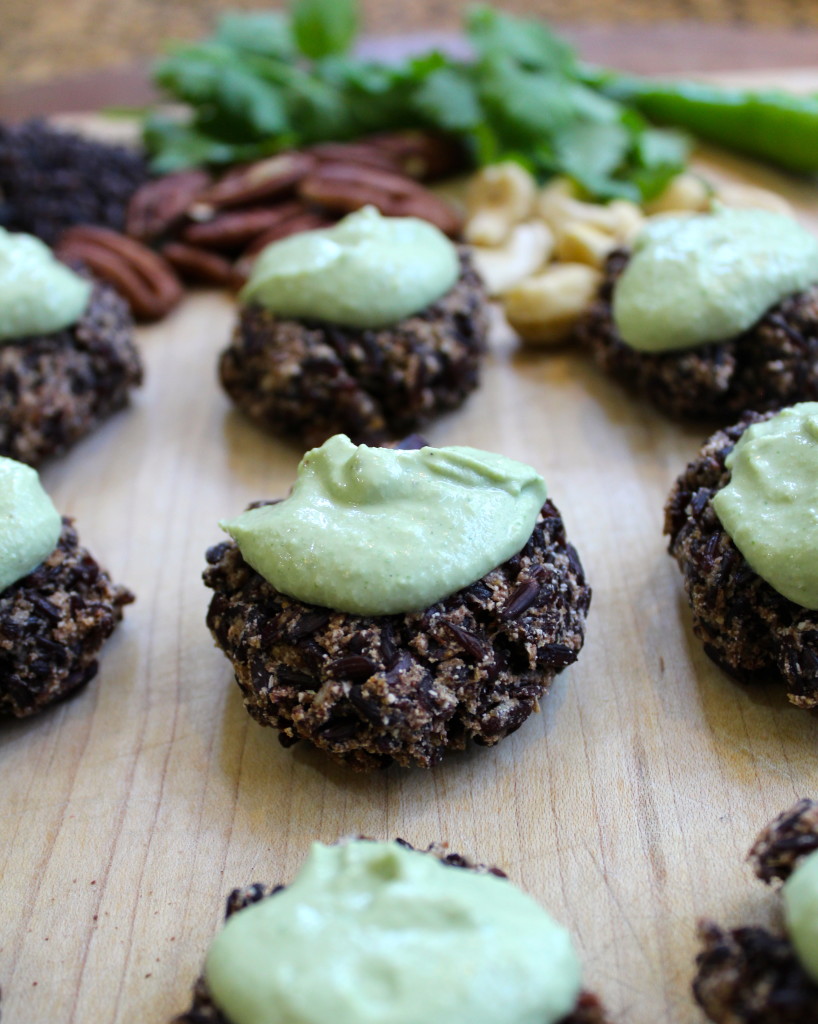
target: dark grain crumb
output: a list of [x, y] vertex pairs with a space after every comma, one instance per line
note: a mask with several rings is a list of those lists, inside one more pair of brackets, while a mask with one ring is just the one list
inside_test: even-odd
[[[213, 1003], [204, 977], [200, 976], [194, 984], [192, 1004], [188, 1011], [174, 1018], [172, 1024], [232, 1024]], [[600, 1001], [595, 994], [583, 991], [579, 996], [575, 1010], [559, 1022], [559, 1024], [611, 1024]], [[250, 905], [275, 894], [283, 889], [283, 885], [268, 886], [257, 883], [240, 889], [233, 890], [227, 899], [226, 918]], [[445, 844], [431, 844], [425, 851], [453, 867], [506, 877], [501, 869], [476, 863], [459, 854], [449, 852]], [[398, 838], [397, 842], [409, 849], [415, 849], [404, 840]]]
[[818, 613], [790, 602], [753, 571], [720, 524], [711, 501], [714, 494], [728, 483], [730, 475], [724, 461], [745, 429], [752, 423], [768, 419], [772, 414], [747, 413], [737, 424], [712, 435], [673, 486], [665, 510], [665, 533], [670, 537], [669, 550], [678, 563], [684, 578], [684, 586], [693, 614], [693, 627], [709, 657], [726, 672], [745, 683], [780, 680], [787, 689], [790, 702], [805, 709], [818, 706]]
[[0, 454], [36, 466], [47, 457], [63, 453], [107, 418], [129, 403], [129, 390], [142, 382], [141, 361], [132, 341], [133, 325], [127, 305], [110, 286], [95, 282], [87, 309], [77, 324], [56, 332], [3, 343], [0, 347]]
[[54, 552], [34, 571], [0, 593], [0, 714], [27, 717], [80, 688], [96, 674], [98, 666], [96, 658], [103, 644], [122, 617], [122, 608], [135, 599], [128, 590], [112, 583], [108, 575], [80, 544], [71, 520], [64, 517], [61, 536]]
[[248, 417], [266, 429], [301, 442], [304, 447], [317, 446], [335, 433], [345, 433], [356, 443], [379, 444], [408, 433], [439, 414], [456, 408], [479, 383], [479, 364], [485, 348], [488, 325], [484, 290], [465, 251], [461, 252], [462, 271], [459, 281], [449, 293], [422, 311], [389, 328], [371, 330], [350, 328], [313, 321], [282, 319], [254, 304], [243, 309], [229, 347], [221, 354], [220, 378], [229, 396]]
[[613, 286], [627, 264], [629, 254], [621, 249], [610, 256], [600, 294], [577, 328], [577, 340], [590, 349], [598, 366], [629, 389], [650, 399], [662, 411], [675, 418], [721, 420], [737, 417], [747, 410], [766, 411], [799, 401], [818, 399], [818, 288], [788, 297], [766, 313], [754, 326], [736, 338], [683, 351], [657, 354], [641, 353], [624, 344], [615, 327], [611, 311]]
[[799, 861], [818, 849], [818, 802], [803, 797], [791, 808], [780, 815], [759, 835], [748, 856], [757, 876], [767, 884], [775, 880], [783, 882], [789, 877]]
[[9, 230], [27, 232], [38, 236], [52, 245], [64, 229], [72, 225], [86, 223], [102, 225], [117, 231], [124, 230], [126, 208], [131, 195], [148, 177], [147, 163], [142, 155], [124, 147], [92, 140], [75, 133], [54, 128], [44, 121], [35, 119], [16, 126], [0, 123], [0, 224]]
[[704, 948], [697, 958], [697, 972], [693, 985], [695, 998], [710, 1020], [718, 1024], [814, 1024], [818, 1019], [818, 987], [802, 968], [788, 939], [776, 936], [762, 928], [742, 928], [726, 932], [710, 921], [699, 925], [699, 935]]
[[207, 620], [216, 642], [231, 660], [248, 712], [262, 724], [276, 727], [285, 746], [306, 738], [339, 761], [356, 769], [372, 769], [392, 762], [429, 767], [439, 762], [447, 750], [465, 749], [469, 741], [491, 746], [517, 729], [532, 714], [556, 674], [575, 660], [582, 646], [590, 593], [577, 554], [567, 541], [561, 519], [554, 505], [546, 501], [529, 541], [520, 553], [478, 581], [420, 613], [365, 618], [308, 605], [282, 595], [246, 564], [234, 542], [224, 542], [208, 552], [204, 583], [214, 591]]
[[[704, 947], [696, 959], [697, 971], [693, 984], [693, 994], [709, 1019], [717, 1024], [814, 1024], [818, 1019], [818, 987], [801, 965], [787, 935], [776, 935], [764, 928], [748, 927], [727, 931], [710, 921], [699, 923], [699, 936]], [[763, 830], [752, 847], [749, 857], [758, 877], [766, 882], [786, 880], [801, 859], [818, 848], [818, 802], [803, 798]]]

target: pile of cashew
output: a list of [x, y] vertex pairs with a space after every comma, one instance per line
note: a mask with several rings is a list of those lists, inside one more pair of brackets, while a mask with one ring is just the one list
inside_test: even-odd
[[622, 199], [603, 204], [582, 201], [570, 181], [558, 177], [542, 188], [521, 165], [510, 161], [482, 168], [467, 184], [465, 240], [473, 246], [475, 263], [492, 297], [500, 298], [509, 323], [526, 343], [543, 346], [561, 343], [569, 338], [576, 322], [597, 293], [607, 256], [615, 249], [629, 244], [648, 218], [704, 211], [716, 200], [728, 206], [748, 206], [792, 213], [785, 199], [771, 192], [749, 185], [727, 184], [716, 189], [692, 173], [683, 173], [674, 178], [663, 193], [644, 207]]

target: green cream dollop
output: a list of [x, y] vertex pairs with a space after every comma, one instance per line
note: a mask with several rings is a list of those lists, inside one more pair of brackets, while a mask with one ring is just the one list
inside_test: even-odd
[[231, 916], [209, 950], [205, 968], [206, 983], [217, 1005], [232, 1024], [523, 1024], [553, 1024], [574, 1008], [580, 987], [580, 967], [567, 932], [526, 895], [501, 878], [444, 865], [437, 858], [390, 843], [359, 841], [330, 847], [315, 844], [297, 879], [286, 889]]
[[769, 419], [747, 428], [725, 460], [732, 479], [713, 497], [713, 506], [722, 525], [753, 570], [786, 598], [808, 609], [818, 609], [818, 403], [801, 403], [786, 409]]
[[0, 592], [29, 573], [54, 551], [61, 531], [61, 518], [47, 494], [41, 486], [37, 472], [29, 466], [5, 457], [0, 457]]
[[301, 601], [359, 615], [382, 615], [421, 610], [468, 585], [518, 552], [529, 539], [546, 494], [545, 483], [533, 468], [502, 456], [466, 447], [426, 448], [410, 451], [355, 446], [345, 435], [336, 435], [303, 457], [290, 496], [279, 503], [248, 510], [235, 520], [219, 523], [236, 541], [245, 560], [278, 590]]
[[818, 850], [803, 859], [785, 883], [782, 890], [787, 930], [801, 964], [813, 980], [818, 982]]
[[721, 208], [709, 214], [662, 219], [646, 228], [636, 240], [633, 256], [614, 288], [613, 317], [622, 339], [637, 351], [653, 352], [684, 349], [737, 336], [757, 322], [766, 311], [787, 296], [818, 282], [818, 239], [789, 217], [763, 210]]
[[58, 261], [47, 246], [37, 238], [26, 234], [11, 233], [0, 227], [0, 341], [24, 338], [30, 336], [55, 332], [76, 323], [87, 307], [91, 292], [91, 284]]
[[250, 279], [239, 297], [244, 301], [258, 303], [280, 316], [313, 318], [360, 328], [375, 328], [389, 325], [420, 311], [449, 291], [459, 277], [459, 262], [456, 248], [436, 227], [421, 219], [384, 217], [373, 207], [365, 207], [331, 228], [306, 232], [270, 244], [257, 258]]

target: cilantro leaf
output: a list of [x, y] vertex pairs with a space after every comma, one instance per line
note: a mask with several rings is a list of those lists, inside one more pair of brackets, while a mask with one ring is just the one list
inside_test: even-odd
[[662, 192], [673, 177], [685, 167], [690, 150], [690, 142], [683, 133], [669, 129], [658, 129], [646, 126], [639, 136], [635, 150], [635, 158], [632, 179], [643, 199], [648, 200], [654, 198]]
[[288, 18], [282, 12], [263, 12], [225, 12], [219, 18], [215, 36], [216, 40], [237, 51], [282, 58], [291, 58], [295, 52], [295, 43]]
[[480, 5], [470, 9], [466, 16], [466, 33], [479, 57], [499, 55], [518, 63], [524, 68], [563, 73], [569, 73], [574, 69], [576, 61], [573, 49], [550, 30], [543, 21], [525, 19], [502, 13], [489, 6]]
[[644, 167], [671, 166], [678, 166], [685, 163], [690, 149], [690, 142], [683, 133], [668, 129], [659, 129], [645, 126], [639, 137], [637, 152], [640, 165]]
[[483, 118], [483, 112], [474, 87], [469, 76], [459, 69], [442, 67], [431, 72], [415, 90], [412, 96], [412, 105], [425, 122], [443, 131], [461, 132], [475, 129]]
[[356, 0], [295, 0], [292, 6], [292, 24], [294, 36], [299, 49], [305, 56], [315, 59], [345, 52], [350, 46], [357, 32], [358, 17]]
[[286, 98], [289, 122], [298, 128], [302, 144], [322, 141], [330, 138], [343, 139], [361, 133], [355, 114], [346, 102], [344, 94], [327, 81], [317, 76], [300, 74], [292, 78]]
[[397, 124], [407, 127], [416, 127], [417, 116], [411, 110], [411, 92], [415, 82], [410, 66], [363, 62], [345, 57], [332, 57], [321, 61], [318, 72], [323, 81], [332, 87], [345, 105], [347, 117], [359, 134], [388, 130]]
[[626, 127], [619, 121], [597, 122], [577, 120], [564, 129], [556, 142], [556, 150], [565, 173], [579, 181], [602, 179], [614, 174], [627, 157], [631, 146], [631, 137]]
[[358, 58], [347, 53], [357, 28], [356, 0], [294, 0], [289, 13], [225, 13], [213, 37], [197, 44], [176, 45], [156, 66], [153, 78], [161, 88], [190, 107], [186, 121], [150, 117], [144, 127], [145, 142], [161, 169], [249, 160], [284, 148], [358, 137], [369, 133], [423, 128], [454, 133], [479, 165], [514, 158], [542, 180], [554, 174], [569, 174], [590, 196], [643, 198], [655, 195], [684, 164], [688, 147], [680, 136], [653, 128], [612, 88], [610, 75], [578, 63], [573, 49], [541, 22], [514, 17], [485, 6], [471, 9], [466, 26], [475, 57], [469, 61], [455, 60], [435, 50], [390, 65]]
[[258, 159], [272, 151], [267, 147], [259, 144], [236, 144], [222, 142], [188, 123], [180, 122], [165, 115], [153, 113], [148, 116], [143, 127], [144, 140], [149, 152], [155, 153], [150, 167], [156, 174], [167, 174], [192, 167], [206, 165], [224, 165], [238, 161]]
[[479, 96], [484, 109], [506, 145], [523, 149], [541, 139], [561, 130], [570, 122], [574, 110], [569, 80], [559, 75], [524, 70], [506, 57], [496, 56], [482, 62], [477, 72]]

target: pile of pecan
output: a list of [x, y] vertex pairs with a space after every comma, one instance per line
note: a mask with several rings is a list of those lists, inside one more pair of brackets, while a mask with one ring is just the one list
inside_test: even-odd
[[130, 303], [136, 317], [156, 320], [170, 311], [183, 295], [182, 281], [238, 289], [246, 280], [256, 256], [268, 243], [302, 231], [331, 225], [343, 215], [370, 204], [389, 216], [414, 216], [428, 220], [452, 237], [462, 228], [458, 213], [419, 182], [445, 177], [464, 167], [464, 154], [453, 141], [427, 133], [409, 132], [370, 137], [354, 143], [325, 143], [300, 151], [284, 152], [248, 165], [235, 167], [217, 179], [205, 170], [187, 170], [149, 181], [133, 194], [128, 210], [125, 235], [91, 225], [75, 226], [62, 235], [55, 248], [61, 259], [82, 261], [98, 276], [114, 285]]

